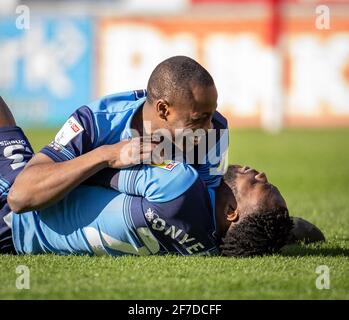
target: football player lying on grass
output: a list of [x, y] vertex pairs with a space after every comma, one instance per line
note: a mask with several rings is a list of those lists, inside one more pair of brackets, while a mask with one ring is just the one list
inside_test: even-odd
[[43, 209], [16, 214], [11, 211], [12, 201], [7, 196], [13, 182], [33, 154], [31, 146], [21, 129], [17, 127], [9, 110], [3, 106], [0, 119], [0, 253], [37, 254], [41, 253], [107, 255], [118, 256], [128, 254], [143, 255], [172, 253], [186, 255], [197, 254], [208, 255], [221, 254], [229, 256], [248, 256], [274, 253], [290, 241], [292, 223], [284, 200], [277, 188], [269, 184], [265, 175], [247, 167], [230, 166], [217, 190], [216, 211], [212, 207], [212, 200], [209, 195], [206, 185], [193, 167], [182, 163], [173, 163], [171, 171], [158, 166], [139, 165], [114, 172], [113, 183], [120, 191], [94, 186], [78, 186], [58, 202]]

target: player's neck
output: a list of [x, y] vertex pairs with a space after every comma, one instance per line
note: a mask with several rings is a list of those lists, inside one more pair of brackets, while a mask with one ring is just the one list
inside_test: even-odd
[[139, 135], [139, 136], [143, 136], [144, 132], [143, 125], [143, 113], [144, 105], [138, 108], [138, 109], [132, 118], [131, 125], [131, 127], [132, 129], [137, 131]]
[[144, 135], [146, 134], [150, 135], [157, 130], [161, 128], [158, 124], [158, 119], [157, 114], [155, 114], [153, 106], [151, 105], [146, 101], [143, 106], [142, 109], [142, 131]]
[[230, 226], [230, 225], [229, 221], [228, 223], [226, 217], [223, 212], [219, 211], [216, 207], [215, 213], [216, 217], [216, 232], [220, 239], [221, 238], [225, 237], [226, 234]]

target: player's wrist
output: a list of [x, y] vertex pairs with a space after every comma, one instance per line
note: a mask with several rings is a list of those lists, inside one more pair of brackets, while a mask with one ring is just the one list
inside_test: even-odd
[[123, 167], [123, 163], [120, 159], [121, 148], [123, 147], [124, 143], [120, 142], [112, 145], [104, 145], [100, 147], [99, 148], [100, 155], [101, 159], [101, 163], [106, 167], [114, 168], [116, 169], [121, 168]]
[[112, 164], [113, 158], [113, 151], [111, 147], [111, 145], [105, 145], [101, 146], [94, 150], [97, 152], [98, 156], [98, 162], [101, 167], [104, 168], [110, 167], [111, 162]]

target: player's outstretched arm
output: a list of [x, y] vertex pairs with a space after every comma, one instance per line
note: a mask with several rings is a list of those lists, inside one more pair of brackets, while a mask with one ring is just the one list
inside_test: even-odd
[[116, 144], [101, 146], [71, 160], [60, 162], [55, 162], [49, 157], [42, 153], [38, 153], [29, 162], [22, 172], [18, 176], [10, 190], [8, 197], [8, 203], [12, 210], [17, 213], [21, 213], [32, 210], [41, 209], [50, 205], [61, 199], [74, 188], [100, 170], [107, 167], [119, 169], [132, 166], [151, 157], [151, 152], [155, 145], [148, 143], [144, 145], [140, 138], [135, 138], [128, 141], [122, 141]]

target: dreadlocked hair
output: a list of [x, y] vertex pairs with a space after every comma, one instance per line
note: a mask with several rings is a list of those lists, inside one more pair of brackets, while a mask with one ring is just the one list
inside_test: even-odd
[[229, 229], [226, 235], [223, 239], [223, 243], [221, 246], [221, 253], [225, 256], [242, 257], [255, 256], [259, 256], [276, 253], [287, 243], [293, 223], [289, 216], [287, 208], [277, 208], [276, 210], [257, 212], [243, 218], [240, 222]]

